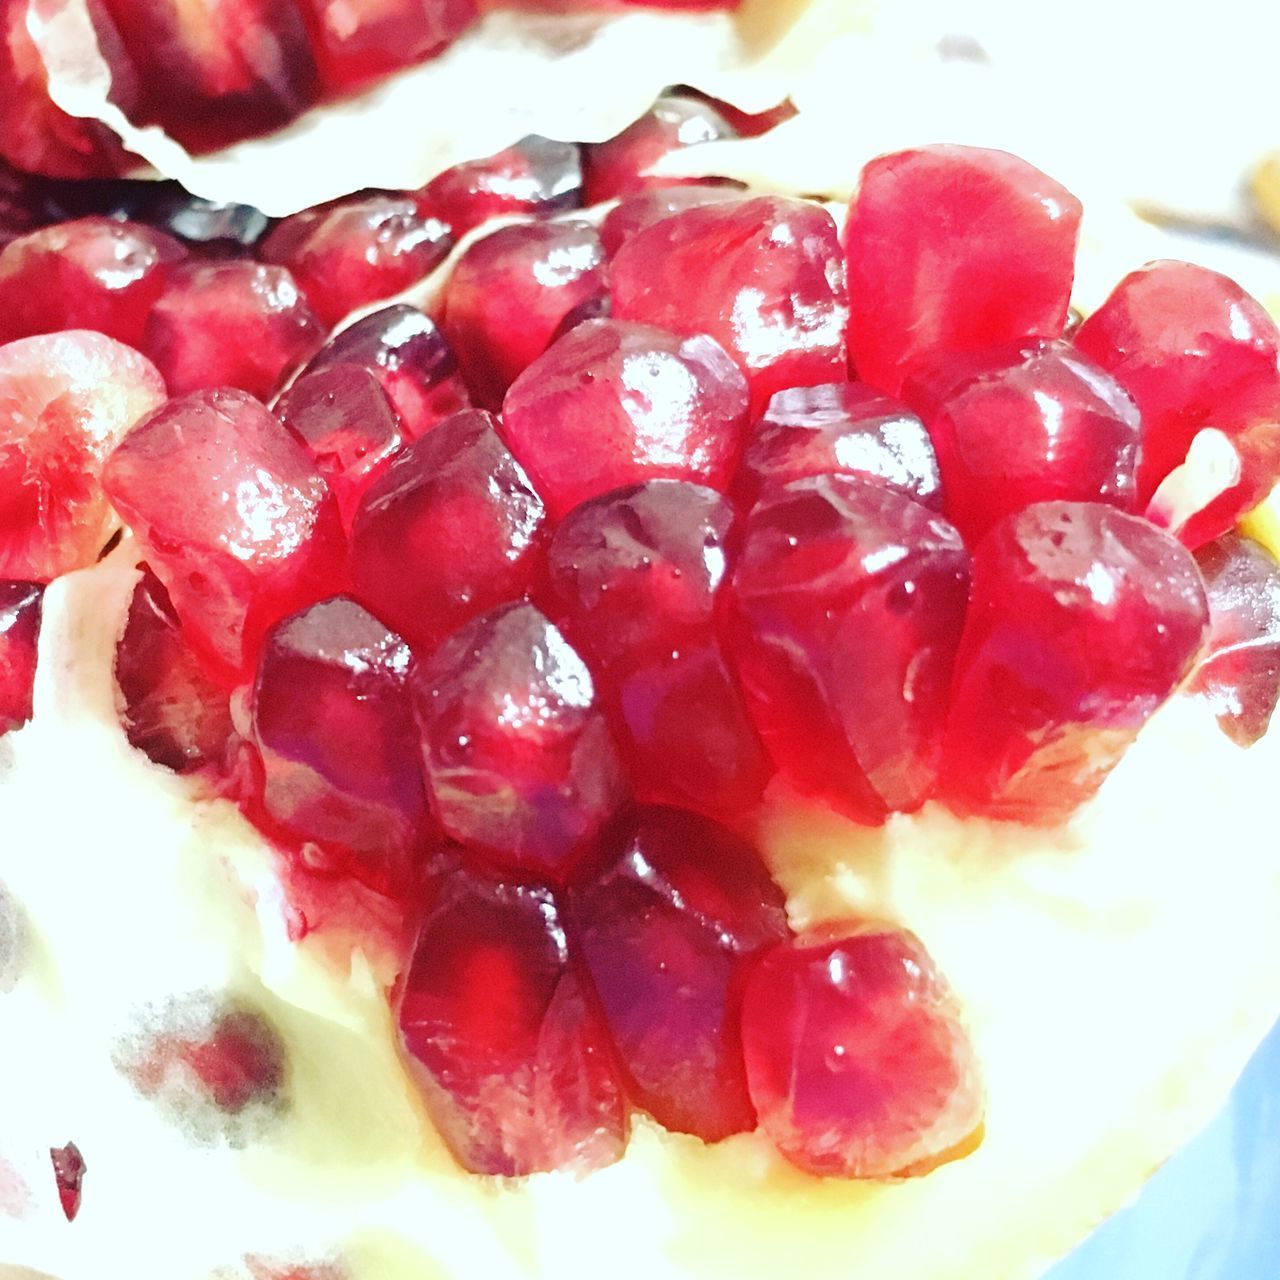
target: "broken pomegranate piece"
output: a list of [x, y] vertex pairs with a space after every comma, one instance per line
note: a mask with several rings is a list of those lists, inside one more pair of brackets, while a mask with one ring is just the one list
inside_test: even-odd
[[32, 714], [32, 698], [44, 589], [42, 584], [16, 581], [0, 581], [0, 735], [27, 723]]
[[940, 354], [954, 354], [1061, 334], [1067, 318], [1081, 205], [1069, 192], [1028, 163], [1003, 151], [942, 144], [880, 156], [864, 167], [845, 231], [850, 299], [849, 357], [858, 378], [894, 396], [916, 364]]
[[694, 1134], [710, 1142], [754, 1128], [756, 1116], [747, 1092], [740, 1024], [742, 991], [752, 963], [761, 950], [788, 936], [784, 897], [756, 851], [725, 827], [679, 809], [649, 808], [630, 822], [609, 865], [570, 894], [572, 938], [587, 965], [627, 1079], [629, 1096], [669, 1130]]
[[609, 212], [600, 228], [600, 236], [606, 253], [610, 258], [635, 234], [662, 219], [685, 209], [742, 198], [740, 190], [732, 186], [691, 184], [682, 186], [664, 186], [642, 191], [624, 198]]
[[1031, 506], [994, 526], [974, 551], [971, 604], [956, 668], [946, 739], [944, 772], [947, 795], [954, 807], [1040, 825], [1062, 821], [1095, 793], [1143, 725], [1183, 681], [1202, 648], [1209, 626], [1205, 590], [1193, 558], [1176, 541], [1144, 520], [1099, 503], [1049, 502]]
[[570, 956], [557, 902], [545, 887], [490, 880], [462, 869], [443, 877], [424, 916], [412, 958], [399, 993], [397, 1020], [403, 1050], [440, 1134], [462, 1167], [479, 1174], [518, 1176], [545, 1170], [587, 1171], [617, 1161], [625, 1148], [629, 1119], [607, 1034], [593, 999]]
[[537, 359], [513, 383], [503, 404], [503, 431], [509, 447], [528, 472], [554, 516], [564, 515], [580, 502], [626, 484], [657, 477], [689, 479], [723, 490], [731, 475], [745, 422], [746, 389], [743, 377], [716, 342], [702, 335], [684, 339], [646, 325], [597, 320], [580, 324]]
[[884, 1178], [922, 1172], [971, 1149], [980, 1136], [985, 1104], [976, 1057], [951, 990], [919, 940], [905, 930], [865, 921], [821, 925], [768, 951], [747, 982], [742, 1018], [747, 1080], [761, 1125], [786, 1160], [818, 1177]]
[[60, 1204], [67, 1222], [74, 1222], [81, 1205], [83, 1180], [87, 1167], [85, 1160], [75, 1143], [71, 1142], [61, 1147], [50, 1148], [50, 1156], [55, 1177]]

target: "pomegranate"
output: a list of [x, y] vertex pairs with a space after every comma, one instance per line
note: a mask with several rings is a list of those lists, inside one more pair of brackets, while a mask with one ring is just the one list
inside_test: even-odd
[[31, 719], [32, 699], [44, 590], [42, 584], [16, 581], [0, 581], [0, 735], [19, 727]]

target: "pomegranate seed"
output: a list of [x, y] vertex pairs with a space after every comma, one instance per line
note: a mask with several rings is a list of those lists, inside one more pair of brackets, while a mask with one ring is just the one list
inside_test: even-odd
[[1263, 737], [1280, 696], [1280, 567], [1263, 548], [1238, 534], [1230, 533], [1198, 550], [1195, 558], [1205, 583], [1210, 620], [1207, 650], [1188, 687], [1205, 698], [1214, 709], [1224, 733], [1241, 746], [1248, 746]]
[[49, 1150], [61, 1207], [68, 1223], [73, 1221], [77, 1215], [81, 1204], [83, 1179], [87, 1168], [86, 1162], [74, 1142]]
[[421, 215], [412, 199], [387, 195], [372, 195], [305, 210], [281, 221], [262, 244], [260, 254], [264, 260], [288, 268], [319, 319], [331, 327], [362, 306], [398, 293], [429, 274], [446, 257], [453, 242], [448, 227], [437, 219]]
[[668, 1129], [714, 1141], [755, 1127], [755, 1113], [747, 1094], [740, 1026], [742, 989], [752, 962], [762, 949], [788, 936], [784, 897], [755, 850], [723, 826], [679, 809], [644, 809], [631, 824], [605, 870], [571, 894], [572, 936], [586, 963], [626, 1075], [630, 1097]]
[[961, 1022], [956, 999], [919, 940], [904, 930], [874, 923], [849, 923], [820, 926], [768, 952], [747, 982], [742, 1019], [747, 1078], [762, 1128], [785, 1158], [808, 1173], [821, 1177], [882, 1178], [924, 1171], [967, 1148], [978, 1137], [985, 1107], [975, 1053]]
[[949, 795], [957, 806], [1030, 823], [1052, 823], [1063, 819], [1094, 794], [1149, 717], [1181, 683], [1201, 649], [1209, 623], [1204, 587], [1192, 557], [1177, 542], [1145, 521], [1102, 504], [1053, 502], [1034, 505], [996, 524], [974, 551], [972, 599], [956, 668], [945, 750], [945, 772]]
[[895, 489], [851, 476], [821, 476], [792, 482], [766, 493], [750, 515], [731, 589], [733, 612], [729, 634], [753, 718], [780, 772], [802, 791], [815, 793], [861, 821], [881, 821], [888, 811], [916, 809], [929, 794], [934, 784], [952, 662], [963, 624], [968, 583], [968, 556], [957, 532], [928, 509]]
[[905, 405], [860, 383], [845, 382], [781, 390], [770, 399], [766, 412], [751, 432], [734, 489], [748, 508], [767, 487], [822, 474], [854, 475], [887, 483], [930, 507], [940, 508], [943, 501], [937, 462], [932, 442], [921, 420]]
[[356, 594], [424, 654], [469, 619], [527, 591], [541, 567], [545, 507], [524, 472], [499, 439], [494, 419], [484, 411], [470, 410], [456, 414], [402, 454], [366, 493], [353, 522], [350, 552], [351, 577]]
[[604, 257], [598, 234], [590, 224], [578, 222], [546, 222], [505, 226], [474, 242], [457, 260], [444, 291], [442, 328], [459, 356], [463, 374], [476, 402], [497, 409], [511, 382], [544, 351], [568, 312], [605, 292]]
[[136, 420], [164, 400], [164, 383], [155, 368], [135, 351], [97, 333], [74, 331], [23, 339], [0, 348], [0, 577], [48, 581], [68, 571], [92, 565], [117, 522], [101, 486], [101, 471], [106, 455]]
[[741, 199], [740, 189], [725, 185], [696, 184], [657, 187], [625, 197], [609, 212], [601, 226], [600, 235], [606, 254], [611, 257], [634, 235], [656, 222], [689, 208]]
[[21, 726], [32, 716], [32, 696], [37, 658], [37, 647], [41, 620], [44, 588], [41, 584], [19, 581], [0, 581], [0, 735]]
[[925, 413], [941, 470], [947, 517], [971, 543], [1002, 517], [1037, 502], [1053, 500], [1102, 501], [1126, 511], [1134, 509], [1141, 426], [1137, 408], [1115, 380], [1062, 341], [1043, 341], [979, 353], [937, 357], [909, 380], [904, 393]]
[[1081, 206], [1074, 196], [1028, 163], [1001, 151], [943, 144], [882, 156], [865, 166], [845, 231], [852, 309], [849, 326], [849, 355], [859, 378], [895, 396], [914, 365], [941, 354], [963, 352], [1061, 334], [1066, 323]]
[[582, 323], [531, 364], [512, 385], [502, 408], [507, 444], [526, 469], [554, 515], [563, 515], [582, 501], [622, 485], [659, 477], [690, 479], [723, 489], [731, 475], [745, 421], [746, 389], [742, 376], [715, 341], [700, 335], [684, 340], [649, 326], [601, 320]]
[[458, 371], [454, 353], [433, 322], [419, 309], [403, 304], [391, 305], [362, 318], [333, 337], [305, 367], [306, 373], [340, 364], [352, 364], [366, 368], [378, 378], [401, 419], [402, 429], [410, 439], [418, 438], [447, 417], [470, 404], [469, 395]]
[[1263, 307], [1225, 276], [1191, 263], [1164, 260], [1153, 262], [1123, 278], [1103, 304], [1081, 326], [1074, 339], [1078, 349], [1116, 377], [1138, 405], [1143, 421], [1143, 446], [1138, 478], [1139, 499], [1145, 504], [1160, 483], [1184, 459], [1195, 433], [1205, 426], [1233, 433], [1262, 405], [1272, 409], [1280, 398], [1280, 377], [1277, 373], [1280, 332]]
[[446, 222], [457, 236], [494, 217], [513, 214], [543, 216], [580, 207], [582, 203], [582, 171], [579, 145], [531, 135], [488, 157], [459, 164], [441, 173], [416, 194], [423, 211]]
[[364, 367], [337, 363], [299, 377], [277, 403], [276, 413], [308, 449], [337, 499], [344, 527], [349, 529], [364, 492], [383, 474], [404, 443], [398, 417], [378, 378]]
[[827, 210], [804, 201], [765, 196], [698, 206], [669, 216], [632, 236], [613, 257], [611, 274], [614, 315], [620, 319], [649, 323], [683, 334], [705, 333], [716, 339], [744, 371], [750, 385], [752, 414], [761, 414], [772, 394], [785, 388], [829, 382], [845, 376], [847, 304], [844, 273], [835, 224]]
[[131, 599], [127, 622], [115, 653], [114, 670], [122, 704], [121, 720], [130, 743], [154, 762], [180, 773], [226, 764], [233, 735], [228, 686], [208, 671], [188, 646], [165, 587], [150, 569], [146, 567]]
[[134, 347], [139, 346], [147, 315], [159, 297], [171, 265], [187, 255], [179, 241], [144, 226], [92, 217], [41, 229], [11, 242], [0, 253], [0, 341], [72, 328], [96, 330]]
[[436, 1126], [459, 1163], [474, 1173], [514, 1176], [555, 1169], [589, 1170], [618, 1160], [626, 1144], [628, 1122], [624, 1099], [602, 1020], [569, 955], [557, 902], [546, 888], [485, 880], [463, 870], [445, 877], [427, 911], [400, 994], [397, 1018], [401, 1042]]
[[574, 329], [590, 320], [611, 318], [612, 302], [608, 292], [604, 291], [592, 294], [564, 315], [547, 345], [549, 346]]
[[340, 596], [309, 606], [270, 630], [262, 646], [253, 694], [253, 736], [262, 756], [264, 784], [262, 802], [269, 816], [300, 838], [318, 843], [334, 854], [325, 860], [376, 888], [389, 891], [410, 884], [426, 813], [415, 723], [406, 688], [411, 657], [403, 640], [352, 600]]
[[558, 630], [530, 604], [515, 602], [478, 617], [454, 634], [417, 672], [414, 683], [428, 789], [434, 812], [448, 835], [502, 863], [554, 879], [564, 878], [624, 799], [620, 770], [588, 669]]
[[273, 622], [340, 585], [344, 548], [336, 504], [314, 462], [288, 430], [248, 393], [215, 389], [173, 399], [136, 426], [110, 456], [104, 471], [105, 490], [144, 548], [147, 560], [167, 589], [186, 633], [209, 657], [235, 672], [251, 669], [260, 637]]

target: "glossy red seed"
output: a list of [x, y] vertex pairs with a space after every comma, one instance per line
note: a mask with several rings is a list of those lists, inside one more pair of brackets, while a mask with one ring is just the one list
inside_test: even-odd
[[397, 303], [369, 314], [332, 337], [303, 370], [308, 373], [342, 364], [353, 364], [369, 370], [378, 378], [399, 415], [404, 433], [411, 439], [418, 438], [446, 418], [471, 403], [452, 349], [431, 319], [417, 308]]
[[1259, 544], [1231, 532], [1198, 550], [1195, 558], [1205, 582], [1210, 620], [1207, 648], [1190, 681], [1189, 689], [1205, 698], [1214, 709], [1224, 733], [1241, 746], [1249, 746], [1264, 735], [1280, 696], [1280, 566]]
[[428, 788], [433, 811], [448, 835], [500, 863], [555, 880], [566, 876], [624, 801], [620, 769], [590, 672], [559, 631], [530, 604], [515, 602], [480, 616], [456, 632], [415, 674], [414, 686]]
[[707, 185], [694, 183], [688, 185], [655, 187], [623, 198], [609, 213], [601, 225], [600, 236], [607, 255], [612, 257], [625, 242], [638, 232], [670, 215], [687, 209], [741, 198], [740, 189], [725, 185]]
[[0, 735], [27, 723], [32, 713], [32, 698], [44, 589], [41, 584], [21, 581], [0, 581]]
[[779, 391], [770, 400], [765, 413], [751, 430], [734, 488], [736, 493], [748, 508], [767, 487], [821, 474], [847, 474], [885, 482], [932, 508], [942, 507], [942, 490], [934, 447], [922, 421], [907, 405], [859, 383], [841, 382]]
[[762, 949], [788, 936], [784, 897], [756, 851], [727, 828], [679, 809], [645, 808], [627, 828], [607, 866], [571, 893], [572, 938], [585, 961], [626, 1076], [630, 1097], [668, 1129], [714, 1141], [755, 1127], [755, 1113], [747, 1094], [740, 1025], [742, 989], [752, 963]]
[[103, 491], [101, 475], [104, 458], [135, 421], [163, 401], [165, 388], [157, 369], [135, 351], [95, 332], [74, 331], [19, 340], [0, 348], [0, 577], [46, 581], [72, 570], [91, 565], [118, 522]]
[[1075, 334], [1074, 342], [1085, 355], [1112, 373], [1137, 403], [1143, 420], [1143, 447], [1139, 478], [1139, 497], [1144, 504], [1167, 474], [1183, 461], [1196, 431], [1212, 426], [1231, 434], [1248, 422], [1261, 403], [1271, 409], [1280, 398], [1280, 377], [1277, 373], [1280, 331], [1262, 306], [1224, 275], [1190, 263], [1163, 260], [1152, 262], [1125, 277]]
[[975, 1140], [983, 1120], [984, 1103], [975, 1051], [963, 1027], [956, 999], [919, 940], [908, 932], [886, 925], [853, 922], [821, 926], [769, 951], [748, 981], [743, 1010], [743, 1036], [749, 1088], [763, 1129], [784, 1157], [804, 1171], [819, 1177], [884, 1178], [929, 1169]]
[[614, 256], [611, 269], [613, 313], [617, 319], [644, 322], [683, 334], [707, 333], [721, 344], [748, 377], [753, 415], [763, 411], [773, 393], [786, 388], [830, 382], [846, 375], [845, 329], [848, 315], [844, 268], [834, 221], [823, 207], [803, 201], [769, 196], [744, 198], [691, 208], [667, 217], [632, 236]]
[[61, 1207], [68, 1223], [74, 1221], [81, 1206], [83, 1180], [87, 1169], [86, 1161], [74, 1142], [49, 1150]]
[[737, 457], [745, 421], [746, 389], [742, 376], [715, 341], [701, 335], [684, 340], [650, 326], [601, 320], [582, 323], [531, 364], [512, 385], [503, 405], [504, 435], [511, 450], [524, 466], [554, 515], [563, 515], [582, 501], [621, 486], [650, 478], [682, 478], [724, 489]]
[[500, 439], [494, 418], [481, 410], [469, 410], [455, 415], [402, 454], [367, 492], [354, 518], [350, 549], [351, 578], [356, 595], [425, 654], [464, 622], [495, 606], [526, 593], [541, 570], [545, 517], [543, 502]]
[[254, 247], [271, 227], [271, 219], [253, 206], [231, 202], [216, 201], [192, 195], [176, 184], [145, 182], [147, 187], [156, 189], [156, 194], [146, 202], [141, 217], [151, 225], [165, 230], [208, 256], [235, 256]]
[[187, 635], [212, 659], [233, 671], [251, 670], [259, 640], [269, 626], [298, 607], [341, 587], [345, 551], [336, 504], [316, 465], [293, 435], [259, 403], [242, 391], [213, 390], [173, 399], [133, 428], [109, 459], [104, 472], [105, 490], [144, 548], [147, 560], [168, 591]]
[[458, 871], [443, 881], [425, 914], [413, 956], [400, 989], [397, 1016], [401, 1045], [436, 1127], [460, 1164], [474, 1173], [508, 1176], [558, 1169], [582, 1172], [614, 1162], [625, 1149], [628, 1125], [626, 1107], [602, 1020], [570, 957], [557, 904], [547, 888], [492, 881]]
[[754, 720], [781, 774], [802, 791], [814, 793], [861, 821], [880, 821], [890, 811], [915, 809], [929, 796], [935, 780], [948, 685], [965, 614], [969, 560], [958, 533], [932, 511], [892, 488], [851, 476], [822, 476], [793, 482], [768, 492], [751, 512], [731, 584], [732, 609], [727, 635]]
[[569, 311], [606, 291], [603, 248], [595, 228], [583, 222], [548, 222], [508, 225], [476, 241], [460, 256], [448, 278], [443, 297], [442, 327], [457, 356], [475, 402], [497, 410], [511, 382], [545, 350]]
[[1203, 583], [1191, 555], [1170, 537], [1143, 520], [1102, 504], [1052, 502], [1035, 505], [995, 525], [974, 551], [971, 605], [956, 666], [945, 748], [944, 787], [956, 807], [1036, 824], [1060, 822], [1096, 792], [1145, 722], [1181, 683], [1200, 651], [1207, 633], [1208, 613]]
[[1062, 334], [1067, 315], [1081, 205], [1068, 191], [1026, 162], [1001, 151], [940, 144], [883, 156], [865, 166], [844, 234], [850, 299], [849, 356], [859, 379], [895, 395], [914, 366], [932, 357]]

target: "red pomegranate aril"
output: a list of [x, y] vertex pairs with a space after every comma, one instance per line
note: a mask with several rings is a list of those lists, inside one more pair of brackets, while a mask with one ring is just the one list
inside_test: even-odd
[[610, 318], [612, 309], [612, 301], [607, 289], [590, 295], [564, 315], [552, 336], [549, 346], [580, 325], [592, 320]]
[[1205, 698], [1215, 711], [1221, 728], [1236, 744], [1247, 747], [1264, 736], [1280, 696], [1280, 567], [1261, 546], [1234, 532], [1198, 549], [1195, 558], [1205, 583], [1209, 613], [1208, 646], [1188, 685], [1189, 690]]
[[600, 238], [607, 255], [611, 257], [634, 235], [662, 219], [686, 209], [743, 198], [740, 189], [725, 185], [696, 184], [658, 187], [626, 196], [609, 213], [600, 227]]
[[557, 518], [591, 497], [640, 480], [663, 477], [693, 480], [720, 489], [726, 488], [739, 452], [746, 411], [746, 387], [742, 375], [715, 341], [702, 335], [684, 339], [646, 325], [600, 320], [580, 324], [530, 365], [513, 383], [502, 406], [505, 440]]
[[865, 166], [845, 231], [850, 299], [849, 357], [859, 379], [896, 396], [913, 367], [940, 354], [965, 352], [1061, 334], [1067, 318], [1081, 205], [1067, 190], [1023, 160], [1000, 151], [942, 144], [882, 156]]
[[172, 399], [132, 429], [106, 463], [103, 483], [112, 502], [134, 531], [153, 570], [166, 587], [186, 634], [214, 661], [234, 672], [251, 671], [260, 638], [270, 625], [305, 604], [342, 588], [345, 550], [336, 503], [315, 463], [295, 437], [257, 401], [240, 390], [211, 390]]
[[402, 429], [410, 439], [416, 439], [453, 414], [470, 405], [470, 396], [460, 375], [454, 353], [434, 322], [416, 307], [396, 303], [365, 316], [331, 338], [303, 370], [307, 373], [341, 364], [352, 364], [365, 368], [378, 378], [400, 417]]
[[22, 581], [0, 581], [0, 735], [21, 726], [32, 716], [32, 699], [44, 589], [42, 584]]
[[134, 347], [139, 346], [146, 318], [163, 289], [171, 265], [187, 256], [182, 244], [169, 236], [142, 225], [91, 217], [43, 228], [9, 243], [0, 253], [0, 341], [69, 329], [93, 329]]
[[458, 357], [463, 374], [476, 403], [497, 410], [511, 382], [545, 350], [569, 311], [606, 291], [604, 255], [596, 229], [587, 223], [571, 221], [516, 224], [499, 229], [474, 242], [455, 263], [443, 292], [442, 328]]
[[401, 1046], [440, 1134], [462, 1167], [480, 1175], [519, 1176], [550, 1169], [583, 1172], [615, 1162], [626, 1148], [628, 1115], [608, 1036], [592, 996], [569, 953], [557, 903], [547, 888], [485, 879], [461, 869], [443, 880], [424, 916], [415, 949], [399, 993], [397, 1017]]
[[75, 1143], [71, 1142], [61, 1147], [49, 1149], [60, 1203], [64, 1216], [69, 1223], [75, 1220], [81, 1205], [83, 1180], [87, 1169], [86, 1161]]
[[586, 964], [626, 1076], [630, 1098], [667, 1128], [714, 1141], [755, 1127], [755, 1113], [747, 1094], [740, 1025], [742, 990], [753, 960], [761, 950], [788, 936], [784, 897], [755, 850], [727, 828], [680, 809], [647, 808], [628, 824], [606, 868], [570, 893], [572, 939]]
[[953, 993], [918, 939], [903, 929], [867, 922], [833, 922], [813, 929], [767, 952], [747, 982], [742, 1018], [747, 1080], [762, 1128], [786, 1159], [813, 1176], [874, 1179], [924, 1172], [969, 1149], [980, 1137], [985, 1103], [976, 1056]]
[[1037, 502], [1054, 500], [1101, 501], [1126, 511], [1134, 510], [1141, 427], [1138, 411], [1129, 396], [1110, 375], [1060, 340], [1035, 342], [976, 354], [942, 355], [922, 366], [908, 382], [903, 393], [920, 406], [937, 452], [947, 517], [971, 544], [1002, 517]]
[[428, 275], [447, 255], [453, 243], [449, 228], [438, 219], [421, 215], [413, 199], [389, 195], [370, 195], [302, 211], [280, 222], [260, 246], [262, 260], [288, 268], [319, 319], [331, 327], [361, 307], [396, 294]]
[[814, 203], [771, 196], [743, 198], [690, 208], [667, 217], [632, 236], [617, 252], [610, 267], [614, 317], [647, 323], [681, 334], [708, 334], [723, 346], [749, 379], [752, 415], [761, 413], [774, 393], [785, 388], [826, 383], [846, 375], [845, 331], [848, 315], [844, 268], [835, 224], [829, 212]]
[[564, 880], [624, 801], [625, 790], [615, 750], [587, 667], [551, 622], [529, 603], [515, 602], [479, 616], [455, 633], [417, 670], [413, 681], [428, 790], [434, 813], [447, 835], [495, 862], [553, 880]]
[[213, 387], [235, 387], [266, 401], [294, 369], [315, 354], [324, 340], [324, 330], [288, 271], [282, 267], [233, 260], [190, 263], [174, 269], [146, 321], [141, 346], [164, 376], [171, 394], [178, 395]]
[[398, 417], [379, 380], [368, 370], [357, 365], [336, 364], [299, 377], [277, 403], [276, 414], [303, 443], [326, 479], [337, 500], [344, 527], [349, 530], [361, 498], [405, 444]]
[[402, 453], [368, 491], [355, 514], [350, 541], [350, 568], [354, 594], [424, 654], [470, 618], [529, 591], [541, 571], [545, 516], [543, 502], [499, 437], [493, 417], [478, 409], [456, 414]]
[[881, 822], [889, 811], [914, 810], [929, 796], [935, 781], [949, 680], [965, 614], [970, 559], [957, 532], [935, 513], [895, 489], [856, 477], [836, 475], [803, 479], [768, 491], [749, 515], [731, 587], [727, 635], [752, 717], [780, 773], [801, 791], [817, 795], [860, 821]]
[[843, 382], [781, 390], [771, 398], [765, 413], [751, 430], [733, 491], [748, 508], [767, 487], [821, 474], [846, 474], [881, 481], [934, 508], [942, 508], [942, 490], [935, 450], [923, 422], [907, 405], [859, 383]]
[[1171, 537], [1144, 520], [1100, 503], [1051, 502], [1033, 505], [994, 526], [974, 551], [971, 603], [955, 671], [944, 755], [944, 789], [954, 807], [1033, 824], [1058, 823], [1093, 796], [1143, 725], [1187, 676], [1207, 636], [1208, 611], [1202, 579], [1190, 554]]
[[488, 157], [459, 164], [441, 173], [416, 194], [422, 211], [445, 221], [457, 237], [490, 218], [511, 214], [548, 215], [580, 207], [583, 202], [581, 154], [577, 144], [531, 135]]
[[1074, 342], [1084, 354], [1110, 372], [1135, 400], [1143, 419], [1143, 446], [1138, 478], [1139, 499], [1145, 503], [1165, 477], [1184, 460], [1194, 435], [1203, 427], [1213, 427], [1232, 435], [1261, 408], [1272, 409], [1280, 400], [1280, 376], [1277, 372], [1280, 331], [1262, 306], [1228, 278], [1206, 268], [1182, 262], [1161, 259], [1127, 275], [1075, 334]]

